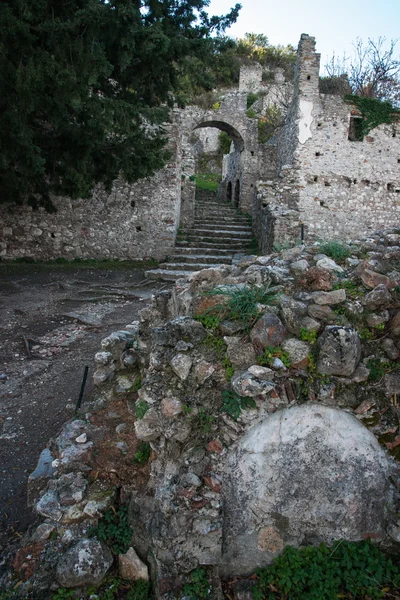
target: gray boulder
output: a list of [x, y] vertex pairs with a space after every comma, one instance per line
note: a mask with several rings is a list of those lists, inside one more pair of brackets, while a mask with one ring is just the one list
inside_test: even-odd
[[330, 375], [350, 376], [355, 371], [361, 356], [361, 345], [358, 333], [355, 329], [349, 327], [333, 326], [327, 326], [325, 330], [318, 340], [319, 348], [319, 357], [317, 367], [320, 372]]
[[383, 539], [393, 506], [393, 491], [390, 479], [392, 464], [374, 436], [352, 414], [325, 406], [308, 404], [278, 411], [250, 429], [228, 456], [222, 488], [224, 510], [222, 564], [220, 571], [224, 576], [247, 574], [269, 563], [288, 545], [298, 546], [332, 542], [339, 539], [358, 540], [366, 538]]
[[69, 588], [90, 585], [99, 585], [102, 581], [110, 567], [113, 561], [112, 555], [106, 546], [95, 538], [90, 539], [83, 539], [65, 553], [60, 559], [57, 566], [57, 580], [60, 585]]

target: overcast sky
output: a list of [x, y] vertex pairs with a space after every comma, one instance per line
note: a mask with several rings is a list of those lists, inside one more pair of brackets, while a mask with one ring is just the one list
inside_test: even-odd
[[[233, 37], [240, 37], [247, 32], [266, 34], [271, 44], [291, 44], [297, 47], [301, 33], [307, 33], [315, 37], [317, 42], [317, 51], [321, 53], [322, 66], [333, 52], [337, 55], [350, 54], [352, 50], [352, 43], [358, 36], [366, 41], [370, 38], [377, 39], [380, 35], [390, 39], [400, 37], [400, 0], [319, 0], [211, 0], [209, 11], [213, 14], [225, 14], [238, 1], [242, 6], [237, 23], [226, 33]], [[400, 41], [397, 46], [397, 55], [400, 56]]]

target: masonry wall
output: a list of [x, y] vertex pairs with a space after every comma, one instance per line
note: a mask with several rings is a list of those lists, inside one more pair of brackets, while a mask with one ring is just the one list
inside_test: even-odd
[[273, 218], [274, 226], [268, 228], [268, 235], [272, 237], [267, 245], [293, 243], [299, 240], [302, 225], [306, 240], [348, 239], [363, 235], [378, 228], [400, 225], [400, 128], [398, 124], [381, 125], [373, 130], [361, 141], [349, 141], [350, 116], [355, 112], [355, 106], [349, 105], [339, 96], [319, 94], [319, 66], [320, 56], [315, 51], [315, 39], [303, 33], [299, 44], [293, 97], [284, 126], [278, 136], [277, 157], [277, 174], [274, 180], [268, 184], [259, 186], [259, 194], [266, 210]]
[[170, 146], [174, 159], [153, 177], [130, 185], [123, 181], [116, 181], [111, 193], [107, 194], [101, 187], [97, 187], [91, 199], [53, 198], [58, 212], [50, 214], [41, 208], [35, 211], [26, 206], [0, 205], [0, 256], [3, 260], [27, 257], [42, 260], [49, 260], [61, 257], [71, 260], [75, 258], [124, 259], [164, 258], [174, 246], [180, 213], [180, 189], [181, 183], [180, 134], [177, 124], [170, 126]]

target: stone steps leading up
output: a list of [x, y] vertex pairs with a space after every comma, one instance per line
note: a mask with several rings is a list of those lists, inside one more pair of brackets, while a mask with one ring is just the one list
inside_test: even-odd
[[162, 279], [168, 281], [174, 281], [180, 278], [185, 278], [193, 272], [206, 268], [213, 268], [225, 264], [235, 264], [235, 258], [252, 252], [250, 247], [253, 239], [252, 229], [246, 215], [238, 214], [235, 208], [228, 204], [215, 201], [214, 196], [210, 196], [210, 202], [202, 200], [196, 204], [195, 219], [192, 227], [179, 231], [176, 242], [174, 252], [165, 263], [160, 264], [158, 269], [153, 269], [146, 272], [146, 276], [153, 279]]

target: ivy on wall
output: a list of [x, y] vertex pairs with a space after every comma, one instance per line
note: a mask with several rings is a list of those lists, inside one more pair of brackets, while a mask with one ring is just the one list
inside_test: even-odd
[[362, 115], [363, 119], [360, 125], [362, 135], [367, 135], [371, 130], [380, 125], [385, 123], [390, 124], [400, 119], [400, 109], [394, 108], [390, 102], [384, 102], [374, 98], [356, 96], [354, 95], [345, 95], [344, 100], [357, 106]]

